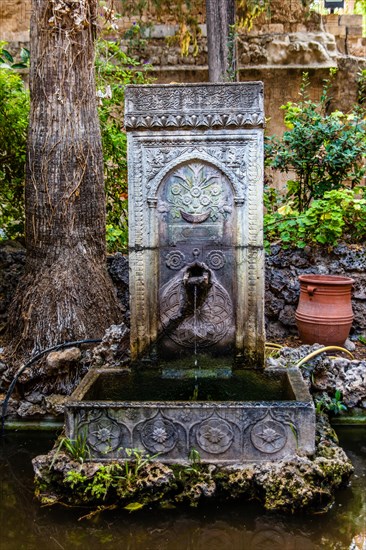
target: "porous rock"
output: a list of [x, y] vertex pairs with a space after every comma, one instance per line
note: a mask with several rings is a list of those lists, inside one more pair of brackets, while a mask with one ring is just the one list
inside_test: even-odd
[[[330, 357], [323, 351], [302, 365], [301, 371], [304, 378], [308, 383], [312, 393], [321, 392], [326, 392], [330, 397], [334, 396], [337, 390], [341, 392], [341, 399], [347, 408], [356, 408], [365, 409], [366, 397], [366, 360], [352, 360], [342, 357]], [[318, 344], [312, 345], [304, 345], [298, 348], [282, 348], [278, 353], [276, 357], [268, 357], [267, 362], [267, 368], [279, 368], [293, 367], [302, 359], [314, 352], [324, 347]]]
[[22, 418], [35, 417], [43, 416], [46, 412], [43, 407], [39, 406], [41, 405], [31, 403], [27, 401], [23, 401], [20, 405], [17, 410], [17, 415]]
[[119, 325], [113, 325], [107, 329], [102, 341], [99, 345], [94, 348], [92, 359], [92, 366], [106, 366], [115, 367], [124, 364], [129, 358], [129, 348], [130, 344], [129, 340], [130, 332], [127, 326], [123, 323]]
[[55, 416], [59, 416], [63, 415], [64, 411], [64, 404], [67, 398], [67, 396], [58, 394], [53, 394], [45, 397], [45, 402], [47, 413], [51, 414]]

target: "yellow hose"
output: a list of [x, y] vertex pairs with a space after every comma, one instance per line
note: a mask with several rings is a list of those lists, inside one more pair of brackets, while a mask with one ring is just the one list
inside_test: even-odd
[[312, 352], [300, 360], [296, 365], [296, 367], [300, 367], [301, 366], [308, 361], [323, 352], [331, 350], [336, 350], [341, 351], [347, 354], [353, 359], [354, 359], [354, 357], [351, 352], [350, 352], [346, 349], [342, 347], [336, 346], [327, 346], [320, 348]]
[[283, 346], [279, 344], [270, 342], [266, 342], [265, 345], [265, 347], [278, 349], [282, 349]]

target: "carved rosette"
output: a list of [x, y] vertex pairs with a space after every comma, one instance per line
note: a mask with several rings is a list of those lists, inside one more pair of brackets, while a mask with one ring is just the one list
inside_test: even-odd
[[170, 252], [166, 255], [165, 262], [167, 267], [173, 270], [178, 270], [182, 268], [185, 264], [186, 262], [185, 255], [181, 251], [175, 250]]
[[233, 431], [229, 423], [222, 419], [218, 418], [212, 418], [202, 422], [199, 426], [196, 434], [198, 445], [205, 451], [212, 454], [220, 454], [226, 452], [231, 445], [234, 437]]
[[270, 454], [280, 451], [287, 443], [287, 431], [285, 426], [279, 422], [266, 416], [266, 418], [253, 426], [250, 433], [250, 439], [255, 448], [262, 452]]
[[101, 454], [106, 454], [115, 451], [120, 444], [122, 434], [120, 425], [116, 422], [104, 416], [91, 422], [89, 426], [87, 441], [88, 445], [95, 451]]
[[157, 453], [165, 453], [171, 451], [176, 445], [178, 438], [178, 434], [174, 424], [170, 421], [159, 417], [146, 422], [141, 429], [141, 438], [145, 447], [152, 452]]
[[219, 250], [214, 250], [210, 252], [209, 252], [206, 258], [207, 265], [212, 269], [217, 270], [223, 268], [226, 262], [225, 256], [223, 252]]

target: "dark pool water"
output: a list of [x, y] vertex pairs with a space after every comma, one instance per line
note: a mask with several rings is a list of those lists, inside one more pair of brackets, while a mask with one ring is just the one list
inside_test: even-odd
[[178, 379], [162, 378], [160, 374], [145, 371], [134, 374], [125, 373], [111, 374], [101, 374], [85, 395], [82, 401], [169, 401], [264, 401], [293, 400], [294, 396], [285, 381], [285, 373], [269, 373], [252, 370], [245, 370], [237, 371], [228, 379], [201, 378], [197, 379]]
[[341, 442], [354, 464], [355, 472], [351, 486], [338, 492], [336, 504], [326, 516], [294, 517], [266, 513], [254, 505], [239, 504], [184, 511], [146, 511], [142, 513], [112, 512], [106, 513], [94, 521], [77, 521], [82, 512], [65, 509], [59, 510], [40, 507], [33, 497], [31, 458], [35, 455], [48, 451], [54, 438], [48, 434], [10, 432], [0, 444], [0, 550], [106, 549], [151, 550], [311, 550], [322, 548], [329, 550], [357, 549], [364, 550], [366, 537], [366, 427], [343, 427], [337, 429]]

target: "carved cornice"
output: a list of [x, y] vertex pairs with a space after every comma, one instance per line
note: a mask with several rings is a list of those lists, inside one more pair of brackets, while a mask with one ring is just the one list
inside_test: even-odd
[[222, 84], [206, 84], [139, 86], [127, 86], [126, 91], [125, 125], [128, 130], [140, 128], [144, 129], [157, 128], [211, 128], [215, 127], [256, 128], [263, 127], [265, 121], [263, 107], [263, 87], [261, 82], [248, 82], [246, 83]]

